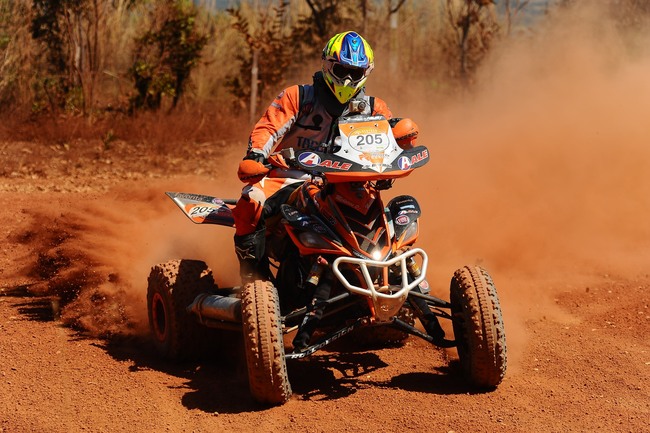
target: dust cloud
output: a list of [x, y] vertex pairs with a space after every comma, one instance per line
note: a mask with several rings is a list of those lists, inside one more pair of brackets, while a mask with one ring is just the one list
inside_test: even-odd
[[523, 339], [518, 330], [525, 320], [551, 316], [567, 321], [554, 299], [558, 293], [604, 281], [611, 277], [626, 279], [647, 274], [650, 261], [650, 121], [650, 53], [639, 47], [650, 47], [650, 39], [624, 34], [601, 10], [583, 8], [542, 26], [534, 36], [519, 38], [495, 54], [479, 78], [479, 90], [442, 111], [435, 110], [438, 101], [425, 101], [429, 108], [421, 108], [413, 116], [421, 126], [422, 142], [430, 149], [431, 163], [396, 186], [399, 191], [417, 196], [423, 208], [421, 245], [427, 249], [430, 259], [430, 283], [440, 296], [447, 295], [449, 279], [455, 269], [466, 264], [479, 264], [491, 271], [503, 305], [508, 337]]
[[[567, 321], [554, 299], [562, 291], [585, 288], [613, 276], [626, 279], [648, 272], [650, 233], [650, 122], [650, 54], [639, 47], [650, 46], [637, 38], [633, 45], [602, 13], [582, 7], [579, 14], [563, 16], [541, 26], [535, 35], [517, 38], [493, 56], [479, 76], [479, 89], [455, 102], [428, 100], [409, 101], [413, 117], [421, 126], [421, 143], [428, 146], [432, 160], [425, 168], [398, 182], [388, 195], [411, 194], [417, 197], [423, 209], [420, 245], [429, 252], [429, 281], [435, 294], [447, 299], [449, 280], [455, 269], [467, 264], [481, 264], [493, 275], [502, 302], [509, 342], [516, 345], [526, 338], [519, 333], [525, 320], [552, 316]], [[36, 217], [31, 242], [39, 245], [39, 261], [31, 273], [40, 275], [43, 292], [56, 293], [67, 301], [61, 311], [61, 318], [96, 333], [140, 333], [146, 325], [146, 279], [151, 266], [171, 259], [188, 258], [203, 260], [211, 267], [220, 286], [237, 284], [237, 266], [232, 247], [232, 230], [226, 227], [193, 225], [163, 193], [168, 190], [237, 197], [241, 187], [231, 167], [224, 167], [222, 179], [177, 179], [166, 182], [148, 182], [146, 188], [133, 190], [117, 189], [100, 199], [61, 208], [51, 207]], [[51, 221], [52, 230], [41, 221]], [[43, 243], [47, 231], [51, 238]]]
[[152, 265], [180, 258], [203, 260], [211, 266], [218, 286], [233, 285], [238, 274], [232, 239], [235, 229], [213, 225], [194, 225], [163, 192], [167, 191], [188, 192], [219, 196], [225, 198], [236, 197], [237, 188], [230, 186], [227, 180], [179, 178], [172, 181], [148, 182], [147, 187], [142, 189], [116, 188], [109, 193], [96, 199], [71, 203], [49, 203], [47, 207], [34, 212], [32, 226], [24, 231], [19, 241], [31, 245], [34, 251], [21, 271], [36, 281], [29, 288], [33, 294], [51, 297], [62, 321], [93, 335], [102, 336], [121, 336], [138, 335], [148, 332], [146, 297], [147, 278]]

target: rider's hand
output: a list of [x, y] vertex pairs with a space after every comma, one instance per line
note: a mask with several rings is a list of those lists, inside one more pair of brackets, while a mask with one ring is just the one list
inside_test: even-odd
[[395, 118], [388, 121], [391, 125], [393, 134], [398, 144], [401, 148], [406, 150], [414, 147], [419, 133], [418, 125], [411, 119], [407, 118]]
[[262, 163], [252, 159], [245, 159], [240, 162], [237, 174], [239, 178], [242, 182], [250, 184], [254, 184], [260, 181], [268, 174], [269, 170], [266, 166], [262, 164]]

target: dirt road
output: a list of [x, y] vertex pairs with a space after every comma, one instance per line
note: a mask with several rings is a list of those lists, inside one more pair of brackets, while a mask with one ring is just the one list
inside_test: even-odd
[[[232, 269], [234, 259], [226, 258], [231, 235], [218, 229], [192, 226], [163, 194], [168, 188], [209, 193], [202, 167], [179, 176], [165, 176], [165, 168], [144, 170], [145, 161], [128, 157], [134, 151], [126, 147], [101, 152], [89, 144], [77, 143], [67, 149], [4, 143], [1, 148], [9, 165], [20, 155], [31, 151], [30, 161], [5, 173], [0, 194], [3, 244], [0, 253], [0, 423], [3, 432], [144, 431], [308, 431], [351, 431], [530, 432], [645, 431], [650, 410], [650, 346], [647, 337], [650, 326], [650, 276], [606, 275], [606, 270], [585, 277], [568, 274], [529, 279], [521, 274], [522, 266], [510, 269], [500, 262], [522, 260], [495, 256], [475, 260], [492, 269], [504, 310], [510, 362], [504, 383], [493, 392], [478, 393], [465, 386], [456, 365], [454, 351], [437, 350], [411, 337], [403, 347], [361, 351], [319, 352], [307, 360], [289, 363], [289, 373], [295, 396], [283, 407], [262, 408], [250, 399], [240, 346], [196, 363], [174, 365], [159, 360], [146, 338], [145, 304], [146, 276], [152, 264], [174, 257], [199, 257], [221, 269]], [[440, 297], [447, 297], [448, 282], [454, 269], [450, 262], [465, 257], [451, 257], [434, 264], [430, 281]], [[441, 237], [443, 244], [453, 240], [441, 235], [447, 220], [433, 217], [423, 245], [435, 255], [441, 252], [427, 237]], [[215, 150], [204, 145], [191, 150], [207, 161]], [[215, 272], [224, 285], [237, 276]], [[220, 184], [220, 189], [236, 191], [237, 185]], [[206, 242], [206, 230], [214, 237]]]
[[420, 245], [430, 256], [428, 278], [433, 294], [447, 299], [452, 271], [466, 264], [481, 264], [492, 273], [504, 311], [509, 366], [503, 383], [493, 392], [477, 392], [463, 385], [452, 351], [437, 350], [411, 337], [403, 347], [372, 350], [322, 351], [305, 360], [288, 364], [294, 397], [282, 407], [262, 408], [250, 399], [239, 346], [196, 363], [172, 365], [158, 359], [146, 337], [146, 278], [152, 265], [174, 258], [196, 258], [211, 264], [220, 285], [235, 284], [236, 267], [230, 231], [192, 225], [165, 196], [163, 191], [182, 191], [235, 197], [240, 187], [232, 178], [244, 144], [231, 149], [210, 143], [161, 147], [119, 141], [0, 142], [0, 432], [288, 432], [595, 432], [650, 432], [650, 153], [647, 115], [650, 111], [649, 58], [639, 44], [627, 51], [606, 25], [583, 28], [564, 24], [559, 31], [544, 29], [544, 42], [514, 47], [493, 57], [472, 100], [438, 111], [438, 101], [396, 97], [392, 111], [411, 114], [421, 125], [423, 143], [430, 148], [431, 162], [387, 192], [388, 196], [407, 193], [417, 197], [423, 209]]

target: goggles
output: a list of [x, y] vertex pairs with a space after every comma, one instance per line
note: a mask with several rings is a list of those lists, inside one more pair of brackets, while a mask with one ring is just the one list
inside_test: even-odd
[[349, 77], [353, 82], [357, 82], [364, 78], [366, 71], [366, 69], [351, 67], [346, 66], [339, 63], [333, 63], [331, 70], [332, 75], [342, 82], [345, 78]]

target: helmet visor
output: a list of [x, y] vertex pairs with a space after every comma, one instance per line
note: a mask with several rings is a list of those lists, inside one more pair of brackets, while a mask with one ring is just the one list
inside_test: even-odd
[[349, 77], [352, 82], [357, 82], [364, 78], [366, 70], [363, 68], [350, 67], [339, 63], [333, 63], [331, 70], [332, 75], [339, 80], [342, 81]]

